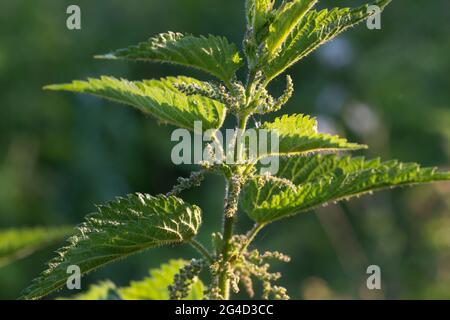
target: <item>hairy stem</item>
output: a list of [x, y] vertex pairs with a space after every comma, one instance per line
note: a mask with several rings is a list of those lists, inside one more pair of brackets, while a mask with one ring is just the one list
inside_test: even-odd
[[236, 149], [236, 160], [237, 164], [239, 164], [244, 160], [244, 156], [243, 151], [244, 151], [245, 143], [244, 139], [243, 139], [247, 125], [247, 124], [249, 117], [248, 115], [244, 115], [239, 117], [238, 116], [237, 122], [238, 120], [238, 130], [236, 138], [236, 144], [237, 142]]
[[[223, 258], [225, 262], [229, 259], [231, 239], [233, 235], [233, 233], [235, 218], [234, 216], [230, 217], [224, 217], [224, 225], [223, 229], [224, 237], [224, 241]], [[227, 270], [223, 270], [219, 277], [219, 285], [222, 295], [225, 300], [229, 300], [230, 286], [230, 281], [227, 274]]]
[[256, 71], [254, 70], [250, 70], [250, 71], [247, 78], [246, 89], [246, 103], [248, 107], [248, 105], [252, 97], [251, 96], [252, 91], [254, 83], [256, 76]]
[[[233, 231], [236, 218], [237, 206], [242, 183], [241, 178], [241, 174], [238, 169], [237, 175], [227, 179], [226, 195], [225, 200], [223, 231], [223, 239], [224, 243], [222, 253], [224, 263], [229, 261], [231, 252], [231, 242], [233, 235]], [[238, 135], [236, 138], [237, 144], [236, 148], [237, 152], [236, 159], [243, 159], [242, 153], [244, 149], [244, 142], [241, 140], [247, 125], [248, 116], [238, 117]], [[224, 264], [224, 268], [219, 276], [219, 285], [223, 298], [227, 300], [229, 299], [230, 291], [230, 282], [227, 271]]]
[[[235, 222], [235, 215], [230, 213], [228, 209], [229, 208], [228, 204], [234, 201], [231, 194], [230, 189], [230, 185], [231, 181], [227, 181], [226, 195], [225, 204], [224, 216], [223, 231], [223, 243], [224, 243], [222, 251], [223, 261], [228, 261], [230, 255], [231, 247], [231, 240], [233, 235], [233, 231]], [[225, 300], [229, 300], [230, 286], [227, 270], [222, 270], [219, 276], [219, 285], [222, 295]]]

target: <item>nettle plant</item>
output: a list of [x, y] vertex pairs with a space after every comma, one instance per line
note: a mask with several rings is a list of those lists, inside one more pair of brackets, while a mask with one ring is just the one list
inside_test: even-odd
[[[249, 159], [245, 139], [235, 139], [236, 162], [230, 164], [223, 161], [202, 161], [199, 169], [186, 178], [180, 178], [173, 190], [164, 195], [132, 194], [97, 207], [97, 212], [89, 215], [43, 273], [23, 292], [23, 299], [38, 299], [66, 285], [69, 266], [78, 266], [82, 274], [148, 249], [166, 245], [189, 244], [198, 250], [200, 256], [190, 261], [174, 260], [151, 272], [151, 276], [126, 288], [117, 288], [110, 282], [101, 283], [77, 298], [165, 299], [229, 299], [231, 291], [236, 293], [243, 289], [253, 298], [253, 281], [260, 280], [263, 298], [288, 299], [286, 289], [275, 284], [281, 274], [269, 270], [271, 260], [289, 261], [289, 257], [279, 252], [261, 252], [251, 246], [259, 231], [269, 224], [324, 205], [388, 188], [450, 179], [450, 173], [439, 172], [434, 168], [420, 168], [418, 164], [336, 155], [340, 151], [363, 149], [367, 146], [351, 143], [340, 137], [318, 132], [316, 120], [306, 115], [296, 114], [279, 117], [256, 128], [276, 131], [279, 141], [278, 152], [260, 154], [257, 159]], [[132, 106], [164, 123], [194, 131], [194, 122], [201, 121], [203, 128], [219, 132], [227, 115], [236, 118], [237, 135], [244, 135], [249, 117], [279, 111], [287, 102], [294, 92], [292, 79], [287, 75], [287, 86], [282, 96], [274, 97], [267, 90], [269, 83], [297, 62], [340, 33], [376, 14], [368, 4], [355, 8], [313, 9], [318, 0], [290, 0], [275, 6], [275, 0], [246, 0], [247, 24], [242, 53], [224, 38], [210, 35], [203, 37], [171, 32], [159, 35], [137, 45], [100, 56], [107, 59], [172, 63], [202, 70], [217, 78], [217, 81], [203, 81], [183, 76], [154, 80], [132, 81], [110, 77], [47, 86], [46, 89], [87, 93]], [[212, 234], [212, 250], [196, 240], [202, 220], [202, 210], [197, 206], [185, 202], [179, 196], [185, 189], [200, 185], [208, 172], [224, 176], [226, 188], [223, 215], [223, 230]], [[279, 157], [279, 169], [277, 175], [259, 174], [260, 161], [268, 157]], [[241, 214], [246, 214], [255, 222], [254, 227], [245, 234], [235, 234], [234, 228]], [[246, 60], [246, 78], [242, 83], [235, 74], [244, 65]], [[380, 0], [370, 4], [383, 9], [391, 0]]]

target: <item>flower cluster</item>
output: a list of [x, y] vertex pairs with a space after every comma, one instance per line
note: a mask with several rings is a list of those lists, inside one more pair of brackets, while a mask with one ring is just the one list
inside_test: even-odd
[[200, 186], [202, 181], [204, 180], [204, 174], [206, 174], [202, 171], [197, 171], [199, 172], [191, 172], [191, 173], [189, 178], [179, 177], [177, 179], [177, 184], [173, 187], [171, 191], [166, 194], [166, 196], [177, 195], [183, 191], [191, 188]]
[[280, 286], [274, 285], [274, 282], [278, 280], [282, 275], [278, 272], [270, 272], [268, 260], [274, 259], [279, 261], [286, 262], [290, 261], [289, 257], [279, 252], [265, 252], [264, 254], [260, 254], [258, 250], [255, 250], [244, 252], [240, 258], [240, 262], [237, 266], [236, 271], [243, 283], [248, 294], [252, 297], [254, 293], [251, 276], [262, 282], [263, 291], [262, 295], [263, 299], [269, 299], [272, 295], [274, 299], [285, 300], [289, 299], [286, 289]]
[[216, 261], [210, 265], [209, 269], [211, 276], [212, 281], [211, 282], [207, 289], [205, 290], [204, 297], [207, 300], [223, 300], [223, 296], [220, 288], [219, 279], [222, 272], [224, 272], [225, 267], [229, 268], [229, 264], [222, 263], [223, 261], [223, 256], [219, 254], [217, 261]]
[[292, 96], [294, 92], [294, 88], [292, 79], [288, 74], [286, 77], [286, 87], [283, 93], [279, 98], [275, 99], [268, 93], [267, 89], [263, 86], [259, 89], [260, 94], [258, 99], [256, 103], [257, 103], [256, 113], [262, 114], [279, 111], [289, 100]]
[[[250, 297], [254, 296], [253, 278], [262, 282], [263, 293], [262, 296], [265, 299], [272, 297], [276, 299], [289, 299], [286, 289], [273, 283], [282, 276], [277, 272], [270, 272], [268, 260], [276, 260], [284, 262], [289, 262], [291, 258], [279, 252], [266, 252], [262, 254], [257, 250], [248, 251], [243, 248], [248, 241], [248, 237], [244, 235], [236, 235], [232, 238], [231, 245], [232, 258], [225, 262], [222, 254], [218, 254], [215, 261], [210, 267], [210, 271], [213, 281], [206, 291], [204, 296], [208, 299], [218, 300], [223, 298], [219, 285], [220, 274], [225, 273], [230, 285], [231, 290], [237, 294], [242, 286]], [[221, 237], [216, 235], [217, 241], [221, 242]]]
[[192, 259], [188, 264], [181, 268], [174, 278], [174, 283], [168, 287], [171, 300], [180, 300], [188, 296], [193, 284], [197, 279], [198, 276], [205, 265], [205, 261], [202, 259]]
[[190, 83], [184, 82], [174, 83], [174, 87], [184, 94], [189, 96], [196, 95], [206, 97], [211, 99], [216, 100], [226, 105], [229, 111], [233, 113], [237, 112], [240, 106], [244, 104], [246, 98], [244, 85], [239, 80], [235, 80], [230, 83], [229, 91], [225, 86], [221, 84], [217, 84], [209, 82], [202, 82]]

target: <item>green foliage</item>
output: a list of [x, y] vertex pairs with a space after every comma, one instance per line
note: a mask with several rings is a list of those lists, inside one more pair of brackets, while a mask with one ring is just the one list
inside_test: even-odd
[[266, 223], [293, 215], [332, 202], [338, 201], [392, 187], [437, 181], [450, 180], [450, 173], [439, 172], [434, 168], [420, 168], [416, 163], [403, 163], [396, 161], [381, 162], [379, 159], [367, 160], [361, 157], [338, 157], [334, 155], [314, 155], [316, 156], [296, 157], [284, 159], [280, 162], [280, 168], [278, 176], [281, 180], [268, 180], [263, 177], [256, 177], [250, 180], [245, 187], [242, 199], [242, 207], [252, 219], [260, 223]]
[[67, 279], [67, 268], [71, 265], [79, 266], [81, 273], [85, 274], [104, 265], [124, 258], [130, 255], [147, 249], [165, 245], [179, 244], [190, 240], [197, 234], [201, 221], [201, 210], [196, 206], [192, 206], [173, 196], [168, 197], [160, 195], [156, 197], [140, 194], [127, 196], [97, 207], [98, 212], [88, 215], [85, 222], [78, 227], [78, 232], [69, 239], [69, 245], [60, 250], [57, 257], [50, 261], [48, 269], [42, 273], [40, 277], [35, 280], [32, 285], [23, 292], [23, 299], [36, 299], [48, 294], [64, 285]]
[[72, 227], [61, 226], [63, 227], [46, 228], [42, 227], [14, 229], [9, 229], [0, 231], [0, 267], [8, 264], [14, 261], [25, 257], [44, 247], [60, 240], [72, 233], [73, 229]]
[[313, 6], [317, 3], [317, 0], [294, 0], [292, 1], [284, 1], [274, 14], [273, 20], [268, 29], [268, 34], [265, 42], [269, 55], [272, 56], [278, 52], [282, 44], [284, 44], [286, 39], [291, 33], [293, 29], [297, 26], [299, 22], [309, 10]]
[[97, 56], [98, 58], [111, 59], [120, 59], [162, 62], [178, 64], [199, 69], [215, 76], [226, 83], [229, 83], [234, 76], [236, 71], [240, 68], [242, 59], [239, 54], [235, 45], [229, 43], [226, 38], [209, 35], [208, 37], [197, 37], [190, 35], [186, 35], [179, 33], [169, 32], [157, 36], [139, 44], [125, 49], [121, 49], [105, 55]]
[[256, 34], [260, 33], [264, 27], [268, 25], [272, 15], [273, 5], [274, 7], [275, 0], [246, 0], [246, 17], [248, 29], [247, 31], [253, 34], [257, 39]]
[[[331, 10], [325, 9], [320, 11], [312, 10], [300, 17], [301, 19], [294, 25], [289, 24], [290, 28], [285, 28], [286, 32], [274, 35], [275, 40], [270, 43], [276, 43], [276, 45], [266, 44], [270, 52], [268, 63], [264, 65], [264, 71], [265, 75], [269, 81], [325, 43], [331, 40], [342, 32], [364, 20], [373, 14], [368, 9], [368, 4], [357, 8], [335, 8]], [[392, 0], [378, 0], [373, 3], [382, 9]], [[281, 49], [277, 52], [273, 51], [281, 45]], [[279, 19], [289, 19], [289, 17], [283, 17]], [[309, 3], [314, 1], [299, 1]]]
[[[284, 1], [275, 9], [273, 0], [246, 0], [247, 29], [244, 41], [244, 49], [248, 64], [245, 84], [235, 76], [242, 60], [235, 46], [219, 36], [197, 37], [175, 33], [162, 34], [138, 45], [101, 56], [110, 59], [143, 60], [174, 63], [197, 68], [216, 76], [225, 83], [205, 82], [185, 77], [131, 82], [108, 77], [45, 87], [51, 90], [63, 90], [87, 93], [131, 105], [161, 121], [192, 130], [196, 121], [202, 121], [204, 129], [222, 129], [226, 111], [236, 117], [236, 155], [231, 163], [201, 163], [203, 170], [183, 179], [165, 196], [131, 195], [98, 207], [98, 212], [87, 216], [68, 246], [59, 251], [59, 256], [50, 262], [49, 267], [24, 293], [24, 298], [31, 299], [39, 298], [63, 286], [67, 277], [66, 270], [69, 265], [79, 265], [83, 274], [109, 263], [156, 246], [189, 243], [203, 256], [190, 262], [172, 261], [160, 270], [151, 270], [151, 277], [117, 290], [109, 283], [99, 285], [82, 297], [117, 298], [113, 293], [128, 299], [179, 299], [186, 298], [229, 299], [231, 291], [238, 293], [242, 282], [249, 295], [254, 296], [252, 278], [262, 281], [263, 298], [289, 299], [285, 288], [275, 285], [281, 274], [269, 271], [267, 260], [272, 259], [287, 262], [290, 258], [278, 252], [261, 253], [249, 247], [259, 231], [268, 223], [326, 204], [388, 188], [450, 179], [450, 173], [439, 172], [434, 168], [420, 168], [418, 164], [393, 161], [384, 162], [356, 157], [316, 154], [323, 151], [334, 152], [362, 149], [366, 147], [333, 135], [317, 133], [317, 121], [305, 115], [284, 116], [263, 124], [261, 128], [279, 134], [279, 153], [267, 153], [262, 156], [289, 156], [280, 160], [280, 171], [274, 175], [255, 175], [255, 164], [247, 154], [243, 137], [249, 117], [253, 114], [265, 114], [277, 111], [288, 102], [294, 91], [292, 79], [288, 76], [286, 90], [277, 100], [268, 93], [267, 85], [270, 81], [295, 63], [343, 31], [372, 15], [367, 5], [356, 8], [338, 8], [316, 11], [312, 9], [317, 0], [300, 0]], [[223, 175], [226, 181], [223, 230], [213, 234], [214, 254], [195, 240], [201, 221], [201, 209], [173, 196], [190, 187], [199, 185], [207, 172]], [[238, 212], [238, 204], [257, 223], [246, 235], [238, 235], [233, 232]], [[209, 273], [210, 281], [205, 290], [198, 277], [204, 268]], [[373, 3], [384, 8], [391, 0], [380, 0]]]
[[[170, 260], [168, 264], [163, 264], [157, 269], [150, 269], [150, 276], [140, 281], [136, 281], [131, 282], [129, 287], [119, 289], [119, 292], [123, 299], [128, 300], [169, 300], [169, 293], [168, 286], [174, 283], [174, 278], [181, 268], [185, 266], [189, 262], [179, 259], [177, 260]], [[204, 288], [202, 281], [197, 278], [192, 286], [189, 295], [184, 299], [189, 300], [202, 300]]]
[[246, 36], [244, 40], [244, 50], [247, 58], [248, 64], [251, 69], [255, 68], [258, 63], [258, 55], [259, 47], [262, 41], [262, 39], [267, 33], [267, 29], [273, 15], [273, 7], [276, 0], [246, 0], [246, 17], [247, 25]]
[[[125, 287], [117, 288], [115, 284], [110, 281], [103, 281], [89, 287], [87, 291], [70, 297], [60, 298], [66, 300], [118, 300], [169, 300], [169, 285], [173, 284], [175, 275], [179, 272], [182, 267], [186, 266], [188, 262], [181, 259], [176, 260], [170, 260], [169, 262], [149, 271], [150, 276], [140, 281], [132, 281], [129, 286]], [[196, 279], [192, 286], [188, 296], [184, 299], [189, 300], [202, 300], [204, 287], [200, 279]]]
[[201, 82], [191, 78], [185, 77], [181, 77], [175, 78], [171, 77], [159, 80], [131, 81], [104, 76], [99, 79], [88, 79], [88, 81], [75, 81], [70, 84], [47, 85], [44, 89], [51, 90], [59, 90], [86, 93], [129, 105], [134, 107], [145, 113], [150, 114], [162, 122], [166, 122], [181, 127], [193, 130], [194, 126], [194, 121], [202, 121], [203, 129], [215, 129], [221, 126], [225, 116], [225, 107], [220, 103], [214, 100], [201, 96], [187, 96], [183, 94], [174, 87], [174, 83], [184, 82], [185, 83], [197, 83], [201, 84]]
[[[317, 120], [308, 116], [295, 114], [290, 116], [285, 115], [280, 118], [276, 118], [274, 122], [267, 122], [263, 124], [261, 128], [267, 130], [269, 133], [273, 131], [278, 135], [279, 143], [279, 155], [304, 155], [312, 152], [327, 151], [354, 150], [367, 148], [367, 146], [347, 142], [347, 140], [336, 136], [317, 132]], [[277, 155], [268, 152], [268, 156]], [[266, 150], [272, 150], [269, 146]]]

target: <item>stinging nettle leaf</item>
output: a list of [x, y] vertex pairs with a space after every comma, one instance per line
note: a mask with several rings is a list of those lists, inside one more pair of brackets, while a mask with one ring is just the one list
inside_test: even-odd
[[[178, 258], [178, 260], [170, 260], [167, 264], [162, 264], [159, 268], [150, 270], [150, 276], [140, 281], [132, 281], [128, 287], [120, 288], [119, 292], [122, 298], [126, 300], [169, 300], [170, 297], [168, 287], [169, 285], [173, 284], [175, 275], [179, 272], [180, 269], [186, 265], [189, 262]], [[192, 287], [188, 295], [184, 300], [202, 300], [203, 296], [204, 286], [201, 280], [197, 279], [192, 285]]]
[[85, 274], [107, 264], [124, 258], [147, 249], [165, 245], [179, 244], [190, 240], [196, 235], [201, 223], [201, 210], [196, 206], [187, 204], [175, 196], [168, 197], [161, 195], [155, 197], [143, 194], [133, 194], [97, 207], [99, 212], [88, 215], [84, 223], [79, 226], [76, 234], [69, 239], [69, 245], [60, 250], [57, 257], [50, 261], [48, 268], [23, 292], [22, 299], [38, 299], [62, 287], [68, 279], [67, 268], [71, 265], [76, 265], [80, 268], [81, 274]]
[[244, 46], [244, 50], [247, 60], [249, 69], [253, 69], [260, 63], [259, 55], [261, 47], [261, 43], [268, 32], [268, 27], [273, 18], [274, 13], [273, 8], [276, 0], [246, 0], [245, 6], [246, 10], [246, 20], [247, 24], [245, 37], [243, 42]]
[[39, 227], [31, 228], [9, 229], [0, 231], [0, 267], [27, 256], [42, 248], [66, 237], [74, 231], [73, 227], [63, 226], [61, 227]]
[[174, 87], [174, 82], [195, 83], [199, 84], [203, 83], [193, 78], [185, 77], [170, 77], [159, 80], [154, 80], [132, 81], [104, 76], [98, 79], [91, 78], [86, 81], [74, 81], [69, 84], [63, 84], [49, 85], [43, 88], [47, 90], [67, 91], [84, 93], [93, 95], [111, 100], [132, 106], [147, 114], [151, 115], [162, 122], [169, 123], [186, 129], [193, 130], [195, 121], [201, 121], [203, 129], [216, 129], [222, 126], [226, 113], [226, 108], [222, 103], [202, 96], [186, 96]]
[[[167, 263], [163, 264], [158, 268], [152, 269], [149, 272], [150, 276], [138, 281], [132, 281], [129, 286], [118, 288], [115, 284], [110, 281], [102, 281], [89, 287], [85, 292], [68, 297], [57, 298], [63, 300], [169, 300], [170, 296], [168, 286], [173, 284], [175, 276], [179, 271], [183, 267], [189, 262], [178, 258], [177, 260], [171, 260]], [[204, 285], [199, 278], [191, 286], [188, 296], [183, 300], [203, 300]]]
[[[322, 45], [335, 37], [342, 32], [355, 25], [363, 21], [375, 13], [369, 10], [369, 4], [356, 8], [335, 8], [331, 10], [325, 9], [320, 11], [312, 10], [305, 14], [299, 22], [286, 38], [279, 51], [279, 54], [274, 55], [264, 68], [264, 72], [266, 77], [269, 81], [300, 60], [308, 55]], [[379, 0], [372, 3], [382, 10], [392, 1], [390, 0]]]
[[266, 41], [266, 45], [270, 55], [272, 55], [278, 52], [281, 46], [294, 28], [308, 11], [317, 3], [317, 0], [294, 0], [290, 1], [284, 1], [275, 13], [275, 16], [272, 23], [270, 24]]
[[[349, 142], [345, 139], [330, 134], [318, 133], [317, 128], [317, 120], [308, 116], [300, 114], [285, 115], [280, 118], [276, 118], [273, 122], [266, 122], [260, 128], [267, 130], [269, 134], [274, 131], [277, 134], [279, 142], [278, 153], [271, 153], [271, 146], [267, 146], [267, 154], [261, 156], [288, 155], [297, 155], [323, 151], [328, 151], [332, 152], [350, 150], [366, 149], [367, 146]], [[269, 138], [268, 144], [272, 143], [270, 138]]]
[[169, 32], [158, 35], [137, 45], [122, 49], [103, 55], [96, 56], [96, 58], [107, 59], [120, 59], [149, 61], [178, 64], [202, 70], [214, 76], [227, 83], [234, 77], [235, 73], [242, 65], [242, 60], [236, 46], [228, 42], [226, 38], [213, 35], [196, 37], [192, 35], [185, 35], [181, 33]]
[[246, 17], [248, 29], [255, 35], [268, 23], [275, 1], [276, 0], [246, 0]]
[[241, 200], [241, 208], [254, 220], [261, 223], [267, 223], [313, 209], [315, 207], [388, 188], [437, 181], [450, 180], [450, 172], [439, 172], [434, 168], [422, 168], [416, 163], [403, 163], [396, 161], [382, 162], [378, 159], [366, 160], [362, 157], [338, 157], [334, 155], [316, 155], [304, 157], [293, 157], [281, 160], [279, 173], [275, 179], [270, 179], [262, 176], [254, 178], [248, 182], [244, 188]]

